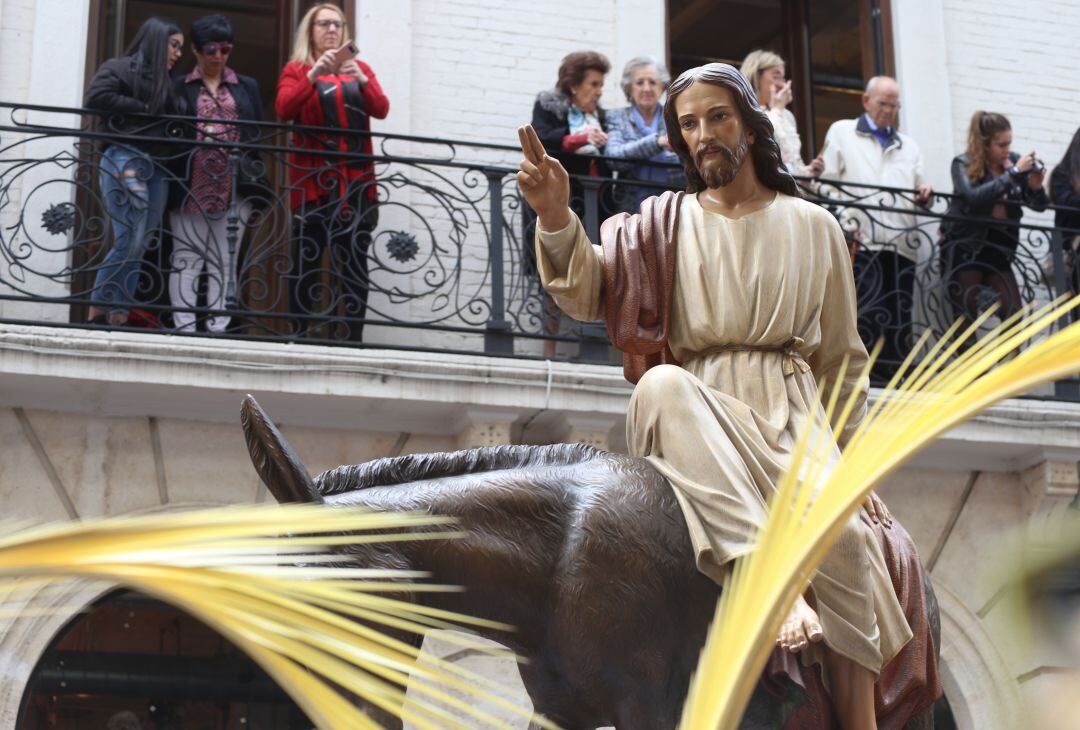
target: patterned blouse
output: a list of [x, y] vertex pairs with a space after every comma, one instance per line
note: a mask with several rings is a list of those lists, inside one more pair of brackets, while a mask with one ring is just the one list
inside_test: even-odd
[[[231, 199], [232, 177], [227, 148], [200, 146], [194, 152], [191, 159], [190, 182], [190, 194], [186, 196], [183, 208], [184, 213], [220, 217], [228, 207]], [[212, 94], [206, 86], [202, 85], [198, 93], [196, 114], [197, 118], [231, 121], [237, 121], [239, 117], [236, 102], [227, 85], [238, 83], [238, 79], [233, 69], [225, 68], [216, 94]], [[197, 125], [196, 139], [200, 141], [235, 142], [239, 140], [239, 130], [236, 125], [199, 121]], [[184, 80], [188, 83], [202, 80], [202, 75], [197, 66]]]

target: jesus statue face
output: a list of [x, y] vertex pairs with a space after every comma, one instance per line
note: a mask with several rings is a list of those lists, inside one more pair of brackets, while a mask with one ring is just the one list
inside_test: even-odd
[[708, 187], [713, 188], [724, 187], [734, 180], [745, 161], [754, 135], [748, 133], [731, 91], [726, 88], [710, 83], [697, 81], [675, 98], [675, 108], [681, 133], [693, 157], [696, 168]]

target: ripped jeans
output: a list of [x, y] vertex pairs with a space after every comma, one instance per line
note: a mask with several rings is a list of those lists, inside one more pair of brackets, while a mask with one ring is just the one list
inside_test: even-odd
[[110, 219], [115, 240], [97, 272], [91, 298], [101, 307], [111, 313], [123, 313], [135, 299], [144, 254], [153, 234], [160, 228], [168, 197], [168, 181], [164, 170], [143, 153], [129, 148], [113, 145], [104, 152], [101, 159], [100, 187], [105, 209]]

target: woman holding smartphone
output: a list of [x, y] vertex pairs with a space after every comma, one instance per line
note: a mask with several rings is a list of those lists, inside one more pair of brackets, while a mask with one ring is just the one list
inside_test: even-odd
[[161, 223], [168, 197], [168, 175], [160, 160], [177, 152], [167, 142], [147, 140], [166, 136], [164, 124], [153, 116], [178, 112], [178, 99], [169, 73], [182, 54], [184, 39], [180, 27], [174, 22], [152, 16], [142, 24], [124, 56], [108, 60], [96, 72], [87, 88], [84, 103], [87, 108], [101, 112], [108, 131], [117, 133], [116, 137], [106, 142], [100, 164], [100, 185], [101, 197], [112, 226], [113, 244], [97, 271], [91, 297], [95, 304], [89, 308], [88, 319], [92, 324], [126, 325], [139, 286], [143, 255]]
[[[275, 109], [280, 119], [302, 125], [348, 129], [352, 134], [295, 131], [292, 146], [304, 150], [290, 156], [291, 207], [295, 216], [290, 305], [294, 320], [294, 333], [361, 341], [368, 294], [368, 249], [378, 216], [373, 166], [370, 160], [356, 160], [344, 153], [371, 156], [370, 118], [385, 119], [390, 105], [371, 68], [356, 57], [358, 50], [349, 38], [348, 24], [341, 8], [327, 2], [312, 7], [300, 20], [292, 57], [279, 78]], [[316, 332], [308, 326], [312, 315], [333, 316], [341, 303], [343, 319], [333, 332]], [[330, 302], [320, 307], [320, 292], [324, 291], [322, 256], [329, 247]]]
[[953, 158], [951, 170], [954, 187], [954, 196], [942, 225], [942, 258], [948, 296], [956, 314], [971, 320], [978, 316], [979, 294], [985, 286], [997, 293], [1002, 318], [1011, 315], [1024, 304], [1012, 267], [1018, 247], [1023, 206], [1039, 212], [1048, 206], [1048, 197], [1044, 188], [1045, 170], [1033, 151], [1023, 155], [1011, 150], [1013, 135], [1010, 122], [1003, 114], [976, 110], [971, 119], [966, 152]]

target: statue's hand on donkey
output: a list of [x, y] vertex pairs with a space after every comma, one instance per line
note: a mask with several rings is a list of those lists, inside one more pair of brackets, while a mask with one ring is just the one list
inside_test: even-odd
[[[256, 400], [248, 396], [242, 404], [242, 421], [251, 457], [260, 477], [278, 501], [362, 506], [381, 511], [420, 511], [454, 517], [466, 537], [443, 541], [424, 540], [349, 547], [348, 552], [360, 566], [426, 570], [436, 583], [463, 586], [464, 592], [410, 594], [407, 600], [513, 625], [515, 632], [479, 631], [525, 658], [519, 670], [536, 712], [568, 730], [613, 726], [619, 730], [657, 730], [675, 728], [721, 589], [696, 569], [685, 521], [668, 482], [643, 459], [604, 452], [585, 445], [505, 446], [389, 458], [327, 470], [313, 479]], [[817, 671], [776, 655], [744, 719], [743, 728], [835, 728]], [[899, 695], [909, 708], [906, 718], [893, 712], [891, 728], [930, 728], [932, 708], [907, 687]], [[937, 609], [927, 581], [925, 609], [936, 633]]]

